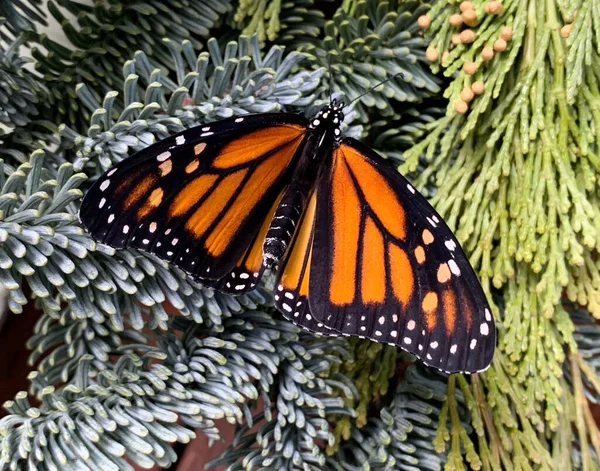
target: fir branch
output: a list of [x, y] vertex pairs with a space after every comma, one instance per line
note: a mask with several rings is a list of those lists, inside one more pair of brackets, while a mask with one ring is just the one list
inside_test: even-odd
[[42, 6], [42, 0], [30, 0], [26, 1], [18, 0], [0, 0], [0, 7], [2, 27], [0, 29], [0, 39], [8, 43], [13, 42], [23, 32], [29, 30], [35, 31], [38, 24], [47, 26], [46, 16]]
[[56, 136], [57, 128], [53, 123], [39, 120], [39, 109], [47, 98], [49, 93], [44, 83], [36, 76], [27, 70], [26, 65], [32, 61], [20, 54], [24, 39], [20, 38], [9, 44], [6, 50], [0, 51], [0, 125], [0, 155], [13, 161], [22, 163], [26, 161], [30, 153], [35, 149], [58, 144]]
[[[90, 367], [93, 355], [84, 355], [79, 361], [76, 373], [70, 383], [57, 389], [48, 387], [41, 391], [41, 405], [31, 407], [24, 392], [5, 405], [11, 414], [0, 420], [0, 466], [18, 467], [22, 463], [40, 470], [52, 469], [56, 466], [82, 466], [86, 461], [104, 469], [133, 469], [124, 459], [124, 455], [145, 468], [152, 465], [169, 466], [176, 458], [171, 445], [177, 441], [185, 443], [195, 436], [191, 428], [201, 431], [213, 439], [220, 438], [213, 421], [224, 417], [231, 423], [241, 423], [248, 414], [247, 402], [261, 395], [267, 399], [272, 388], [279, 391], [280, 420], [285, 416], [301, 430], [297, 430], [299, 443], [310, 439], [312, 432], [323, 429], [315, 437], [327, 436], [324, 412], [350, 413], [342, 407], [341, 399], [327, 398], [333, 394], [332, 384], [338, 387], [344, 383], [319, 378], [342, 351], [339, 339], [322, 346], [314, 344], [312, 336], [305, 334], [298, 338], [297, 329], [286, 321], [274, 321], [272, 314], [250, 311], [225, 320], [225, 330], [182, 320], [172, 323], [175, 329], [185, 329], [182, 337], [172, 334], [159, 336], [156, 346], [130, 342], [111, 352], [119, 358], [100, 372]], [[337, 353], [323, 356], [324, 348]]]
[[241, 114], [278, 111], [286, 107], [293, 110], [306, 106], [314, 100], [313, 92], [318, 85], [322, 71], [291, 71], [306, 58], [298, 52], [285, 53], [283, 48], [275, 46], [265, 53], [260, 52], [257, 38], [242, 37], [238, 42], [230, 42], [222, 50], [215, 39], [208, 40], [208, 51], [196, 56], [190, 42], [186, 41], [179, 47], [170, 41], [166, 41], [175, 63], [176, 84], [165, 78], [160, 70], [155, 68], [143, 52], [138, 52], [133, 61], [127, 62], [124, 68], [124, 101], [122, 107], [116, 100], [118, 93], [114, 91], [108, 92], [101, 105], [85, 85], [79, 85], [77, 92], [84, 106], [93, 112], [86, 137], [63, 124], [61, 131], [65, 144], [77, 149], [77, 156], [83, 159], [99, 160], [95, 176], [128, 156], [130, 150], [136, 151], [170, 135], [201, 123]]
[[229, 470], [278, 469], [301, 470], [322, 470], [327, 459], [325, 453], [319, 446], [320, 441], [332, 443], [334, 438], [326, 418], [328, 416], [353, 415], [353, 410], [345, 406], [339, 394], [340, 389], [348, 398], [356, 394], [348, 379], [342, 375], [330, 375], [329, 371], [341, 361], [340, 357], [348, 357], [343, 339], [327, 338], [316, 343], [311, 334], [300, 334], [299, 343], [290, 343], [281, 352], [280, 375], [273, 390], [267, 389], [261, 396], [263, 400], [263, 410], [256, 414], [245, 424], [238, 428], [232, 444], [220, 457], [210, 463], [209, 467], [227, 464]]
[[[77, 25], [70, 23], [62, 10], [52, 1], [48, 2], [48, 8], [53, 17], [61, 24], [67, 37], [74, 46], [73, 50], [57, 43], [46, 36], [31, 32], [27, 33], [27, 40], [33, 45], [32, 54], [36, 61], [36, 69], [43, 75], [46, 85], [51, 92], [45, 107], [41, 110], [43, 119], [58, 123], [65, 123], [77, 129], [83, 129], [90, 116], [86, 108], [80, 108], [74, 88], [77, 83], [85, 82], [90, 86], [95, 99], [99, 100], [102, 94], [123, 86], [123, 80], [119, 72], [133, 50], [142, 50], [153, 62], [153, 68], [159, 67], [171, 71], [176, 67], [169, 50], [161, 40], [168, 38], [178, 44], [187, 39], [196, 51], [202, 47], [202, 39], [210, 36], [210, 31], [229, 9], [229, 2], [211, 1], [195, 1], [166, 5], [160, 2], [133, 1], [104, 3], [96, 0], [92, 6], [69, 0], [60, 1], [60, 5], [77, 17]], [[125, 34], [127, 40], [122, 39]]]
[[351, 15], [340, 8], [332, 20], [325, 24], [325, 38], [308, 42], [304, 48], [312, 55], [314, 64], [324, 67], [330, 67], [334, 86], [339, 88], [350, 101], [385, 80], [391, 78], [375, 90], [361, 97], [357, 107], [361, 121], [366, 122], [368, 108], [376, 108], [381, 116], [393, 116], [394, 102], [416, 102], [428, 95], [439, 90], [439, 84], [426, 68], [425, 49], [426, 41], [420, 34], [417, 17], [427, 11], [427, 7], [417, 2], [407, 2], [399, 5], [394, 1], [379, 2], [374, 0], [359, 1]]

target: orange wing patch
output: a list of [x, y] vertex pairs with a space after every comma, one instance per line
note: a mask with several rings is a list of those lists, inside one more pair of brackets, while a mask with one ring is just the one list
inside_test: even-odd
[[356, 256], [359, 245], [359, 234], [362, 215], [360, 201], [353, 180], [342, 156], [337, 151], [334, 155], [334, 169], [332, 179], [333, 220], [333, 252], [332, 271], [329, 296], [332, 303], [337, 304], [346, 304], [354, 301], [356, 277]]
[[425, 315], [425, 320], [429, 331], [433, 330], [437, 322], [436, 314], [438, 306], [438, 297], [436, 293], [430, 290], [424, 297], [422, 301], [422, 308]]
[[363, 245], [363, 251], [361, 275], [361, 297], [364, 303], [381, 303], [385, 300], [386, 288], [386, 281], [385, 258], [383, 236], [376, 226], [372, 219], [368, 217], [365, 224], [364, 239], [364, 244], [368, 244], [368, 251], [366, 250], [367, 246]]
[[176, 217], [186, 213], [200, 200], [213, 185], [217, 181], [218, 175], [206, 174], [196, 178], [186, 185], [177, 195], [173, 200], [169, 210], [170, 217]]
[[198, 238], [202, 236], [217, 217], [221, 211], [228, 203], [230, 199], [242, 182], [248, 170], [243, 169], [226, 176], [212, 192], [200, 207], [190, 216], [185, 225], [186, 229], [191, 232]]
[[263, 253], [262, 248], [264, 239], [266, 235], [271, 222], [278, 205], [281, 198], [281, 193], [269, 212], [262, 225], [256, 238], [253, 243], [244, 255], [236, 265], [239, 268], [243, 268], [247, 271], [253, 273], [259, 272], [263, 263]]
[[307, 263], [307, 255], [310, 259], [310, 253], [308, 254], [316, 208], [316, 192], [314, 192], [309, 201], [304, 213], [301, 225], [297, 231], [291, 252], [287, 258], [280, 282], [283, 287], [288, 290], [296, 290], [300, 287], [300, 294], [308, 296], [308, 283], [310, 267]]
[[375, 214], [382, 224], [390, 234], [400, 240], [404, 240], [406, 236], [405, 212], [397, 197], [396, 193], [373, 165], [366, 160], [362, 155], [352, 148], [347, 146], [342, 145], [336, 152], [337, 155], [342, 154], [344, 160], [351, 170], [370, 208]]
[[162, 188], [155, 188], [151, 193], [148, 199], [142, 207], [138, 211], [137, 215], [138, 219], [142, 219], [161, 203], [164, 195], [164, 192]]
[[296, 146], [299, 144], [300, 138], [305, 132], [305, 128], [299, 126], [289, 125], [272, 128], [263, 129], [246, 134], [243, 139], [238, 139], [226, 145], [221, 151], [213, 163], [214, 167], [220, 169], [232, 168], [238, 165], [246, 164], [284, 145], [297, 141]]
[[453, 291], [449, 290], [445, 290], [442, 295], [443, 315], [446, 331], [449, 335], [454, 331], [456, 320], [456, 297]]
[[406, 252], [395, 244], [389, 242], [388, 247], [388, 251], [390, 259], [391, 282], [393, 293], [400, 303], [404, 306], [409, 304], [414, 288], [414, 276], [410, 260]]
[[[239, 221], [255, 207], [267, 190], [284, 171], [300, 142], [300, 138], [286, 144], [264, 161], [258, 165], [233, 202], [205, 242], [205, 247], [212, 256], [220, 256], [226, 248], [239, 225]], [[217, 208], [222, 208], [223, 204], [217, 204]]]
[[[156, 180], [153, 175], [147, 175], [138, 183], [134, 187], [125, 200], [124, 205], [126, 209], [132, 206], [144, 196], [148, 191], [152, 187]], [[119, 189], [116, 191], [120, 191], [120, 187]], [[120, 185], [123, 186], [123, 184]]]

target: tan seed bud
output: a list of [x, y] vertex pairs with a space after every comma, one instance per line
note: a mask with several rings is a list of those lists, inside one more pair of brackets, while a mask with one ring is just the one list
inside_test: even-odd
[[457, 45], [461, 43], [462, 42], [460, 36], [460, 34], [456, 33], [457, 34], [453, 34], [451, 38], [451, 41], [453, 45]]
[[483, 93], [485, 89], [484, 83], [481, 81], [476, 81], [471, 85], [471, 89], [475, 95], [479, 95]]
[[499, 1], [492, 1], [487, 3], [484, 7], [484, 9], [485, 13], [492, 14], [497, 14], [501, 13], [503, 9], [503, 4]]
[[567, 38], [569, 36], [572, 29], [572, 24], [565, 24], [560, 30], [560, 34], [563, 38]]
[[438, 52], [435, 48], [430, 46], [426, 50], [426, 57], [429, 61], [433, 62], [437, 60], [438, 56]]
[[463, 22], [462, 15], [458, 14], [454, 14], [450, 16], [449, 21], [452, 26], [460, 26]]
[[495, 51], [500, 52], [506, 50], [507, 46], [507, 42], [503, 39], [500, 38], [495, 41], [493, 46]]
[[477, 65], [474, 63], [476, 62], [466, 62], [463, 67], [464, 72], [468, 75], [474, 75], [477, 70]]
[[457, 99], [454, 103], [454, 107], [457, 112], [461, 114], [467, 113], [468, 109], [468, 105], [463, 100], [459, 99]]
[[484, 61], [488, 61], [492, 59], [494, 55], [494, 50], [490, 47], [484, 47], [481, 52], [481, 56]]
[[475, 10], [470, 9], [472, 10], [467, 10], [463, 12], [462, 16], [464, 23], [468, 25], [469, 26], [475, 26], [477, 23], [477, 16]]
[[475, 39], [475, 34], [472, 30], [468, 29], [464, 29], [460, 34], [460, 38], [462, 42], [467, 43], [472, 43]]
[[469, 87], [463, 89], [460, 93], [460, 97], [463, 101], [467, 103], [471, 101], [474, 97], [474, 93]]
[[431, 20], [429, 16], [427, 15], [422, 15], [418, 17], [417, 22], [420, 28], [424, 29], [430, 26], [431, 22]]
[[468, 10], [473, 10], [474, 8], [472, 2], [468, 1], [462, 1], [459, 7], [462, 12], [464, 12]]
[[508, 41], [512, 38], [513, 32], [512, 28], [507, 26], [505, 26], [500, 29], [500, 37], [506, 41]]

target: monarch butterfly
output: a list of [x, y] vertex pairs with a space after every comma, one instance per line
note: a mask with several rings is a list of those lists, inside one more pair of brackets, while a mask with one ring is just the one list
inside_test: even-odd
[[272, 113], [239, 116], [189, 129], [152, 145], [116, 165], [95, 182], [85, 196], [80, 209], [80, 220], [96, 240], [117, 248], [133, 247], [150, 252], [180, 267], [205, 284], [223, 292], [238, 294], [254, 289], [266, 268], [277, 267], [275, 305], [287, 319], [306, 329], [323, 334], [350, 335], [396, 345], [420, 358], [424, 363], [444, 371], [472, 373], [488, 368], [494, 352], [496, 333], [491, 311], [481, 286], [460, 245], [443, 220], [411, 184], [372, 149], [342, 134], [343, 105], [333, 101], [310, 120], [296, 114]]

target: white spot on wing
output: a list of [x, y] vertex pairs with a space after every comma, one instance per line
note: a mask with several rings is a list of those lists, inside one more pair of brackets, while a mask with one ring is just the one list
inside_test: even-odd
[[107, 174], [108, 177], [112, 176], [116, 171], [118, 169], [114, 168], [110, 170]]
[[171, 155], [172, 154], [168, 151], [162, 153], [157, 156], [157, 160], [160, 162], [162, 162], [168, 159]]
[[403, 340], [404, 343], [408, 345], [410, 345], [412, 342], [411, 338], [407, 337], [406, 336]]
[[105, 204], [106, 203], [106, 199], [104, 198], [102, 198], [99, 204], [99, 208], [102, 208]]
[[428, 217], [426, 218], [429, 223], [434, 227], [437, 227], [437, 224], [436, 223], [432, 218]]
[[238, 118], [234, 121], [237, 123], [239, 123], [243, 121], [245, 119], [242, 117]]
[[455, 344], [450, 347], [450, 352], [451, 354], [455, 354], [457, 350], [457, 344]]
[[291, 312], [292, 310], [292, 309], [288, 304], [284, 303], [282, 303], [283, 308], [288, 312]]
[[393, 331], [391, 331], [390, 334], [392, 337], [396, 338], [398, 334], [399, 333], [395, 330]]
[[476, 339], [472, 339], [470, 343], [470, 349], [472, 350], [476, 347], [477, 343], [477, 340]]
[[414, 330], [416, 326], [416, 322], [414, 320], [410, 320], [407, 324], [407, 329], [412, 331], [413, 330]]
[[448, 266], [449, 266], [451, 271], [454, 275], [458, 276], [462, 273], [461, 272], [458, 266], [454, 260], [449, 260], [448, 262]]
[[185, 143], [185, 137], [182, 135], [176, 137], [176, 143], [177, 145], [181, 145]]
[[485, 311], [485, 318], [489, 323], [492, 319], [492, 317], [490, 312], [489, 309], [486, 308]]
[[205, 133], [201, 133], [200, 137], [205, 137], [210, 136], [214, 134], [214, 132], [203, 132]]
[[108, 223], [112, 223], [114, 221], [115, 217], [115, 215], [114, 214], [110, 214], [108, 218]]
[[434, 341], [430, 343], [430, 347], [433, 349], [436, 349], [439, 345], [440, 344], [436, 341]]
[[445, 242], [445, 246], [451, 251], [454, 251], [456, 248], [456, 244], [454, 240], [448, 240]]
[[106, 179], [100, 186], [100, 190], [102, 191], [104, 191], [109, 187], [110, 183], [110, 180]]
[[407, 189], [413, 194], [415, 194], [416, 191], [412, 185], [408, 184], [407, 185]]
[[128, 233], [130, 228], [128, 227], [130, 226], [127, 225], [123, 226], [123, 230], [122, 230], [124, 234], [127, 234]]
[[385, 318], [386, 317], [382, 316], [378, 319], [379, 324], [383, 325], [385, 322]]
[[480, 331], [481, 335], [487, 336], [489, 333], [489, 325], [485, 322], [480, 325]]

